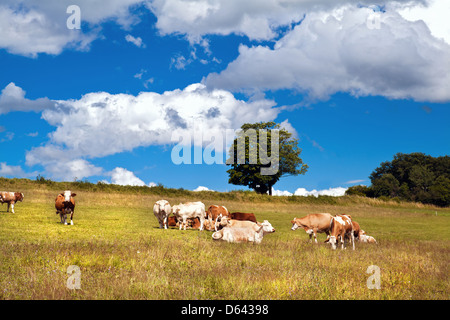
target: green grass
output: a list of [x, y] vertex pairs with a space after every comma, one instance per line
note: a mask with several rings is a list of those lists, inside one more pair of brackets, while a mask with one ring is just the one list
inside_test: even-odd
[[[386, 202], [354, 197], [336, 199], [331, 203], [321, 200], [304, 202], [278, 198], [239, 195], [239, 200], [227, 195], [221, 202], [217, 193], [137, 194], [126, 192], [71, 190], [77, 193], [73, 227], [61, 225], [54, 209], [55, 190], [47, 187], [36, 188], [34, 184], [22, 185], [25, 195], [25, 202], [16, 204], [16, 214], [6, 213], [6, 205], [0, 208], [0, 299], [449, 299], [450, 208], [437, 208], [409, 203]], [[276, 229], [276, 233], [265, 236], [261, 245], [214, 242], [209, 231], [200, 232], [193, 230], [180, 231], [176, 229], [160, 230], [152, 211], [154, 202], [164, 198], [175, 204], [181, 201], [202, 200], [206, 205], [223, 204], [231, 211], [254, 212], [259, 220], [268, 219]], [[350, 214], [368, 234], [377, 238], [379, 245], [357, 243], [356, 250], [333, 251], [324, 243], [325, 235], [319, 235], [319, 245], [309, 244], [305, 231], [290, 231], [292, 218], [320, 212]], [[366, 269], [372, 264], [381, 267], [381, 290], [369, 290], [366, 285], [367, 278]], [[66, 287], [67, 269], [72, 264], [81, 268], [81, 290], [70, 290]]]

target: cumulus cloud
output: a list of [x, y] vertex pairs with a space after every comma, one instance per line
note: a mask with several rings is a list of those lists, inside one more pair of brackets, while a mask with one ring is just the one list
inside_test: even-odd
[[[306, 14], [313, 11], [330, 10], [349, 3], [355, 5], [367, 3], [371, 5], [371, 1], [361, 0], [278, 0], [265, 1], [257, 0], [248, 0], [244, 3], [240, 0], [193, 0], [189, 1], [179, 0], [154, 0], [149, 3], [149, 7], [157, 18], [156, 26], [162, 34], [184, 34], [192, 42], [200, 42], [203, 36], [210, 34], [227, 35], [234, 33], [244, 35], [253, 40], [271, 40], [280, 35], [280, 27], [299, 22]], [[416, 3], [422, 1], [399, 0], [398, 3]]]
[[80, 0], [75, 3], [80, 7], [82, 27], [81, 29], [68, 29], [66, 22], [70, 15], [66, 11], [69, 6], [74, 4], [72, 0], [61, 0], [57, 1], [47, 0], [34, 1], [26, 0], [3, 0], [0, 6], [0, 47], [14, 54], [35, 57], [40, 53], [55, 54], [60, 54], [64, 48], [74, 48], [78, 50], [87, 50], [91, 42], [100, 36], [99, 25], [106, 20], [113, 20], [125, 28], [137, 22], [138, 18], [129, 12], [129, 7], [135, 4], [142, 3], [142, 0]]
[[[218, 74], [210, 74], [204, 81], [209, 87], [222, 88], [233, 91], [260, 91], [284, 89], [295, 89], [307, 95], [310, 100], [324, 100], [338, 92], [348, 92], [356, 96], [379, 95], [394, 99], [413, 99], [419, 101], [441, 102], [450, 100], [450, 92], [447, 85], [450, 81], [450, 45], [443, 41], [432, 36], [426, 24], [422, 21], [413, 22], [406, 20], [392, 8], [387, 6], [385, 12], [378, 12], [366, 7], [345, 6], [329, 12], [315, 12], [308, 14], [304, 20], [276, 42], [273, 48], [261, 45], [252, 47], [240, 45], [238, 58], [229, 64], [225, 70]], [[379, 19], [376, 25], [371, 24], [374, 19]]]
[[339, 187], [335, 188], [331, 188], [317, 191], [319, 190], [314, 189], [311, 191], [309, 191], [304, 188], [298, 188], [294, 193], [294, 195], [303, 196], [313, 196], [317, 197], [320, 195], [332, 196], [337, 197], [345, 195], [345, 190], [346, 192], [347, 188]]
[[198, 186], [197, 188], [193, 190], [194, 192], [207, 191], [215, 191], [213, 190], [212, 190], [206, 187], [202, 186]]
[[17, 86], [11, 81], [1, 92], [0, 97], [0, 114], [5, 114], [9, 112], [16, 111], [20, 111], [24, 112], [29, 111], [33, 111], [38, 112], [47, 109], [54, 107], [54, 102], [53, 102], [47, 98], [41, 98], [34, 100], [30, 100], [25, 98], [26, 92], [21, 88]]
[[137, 96], [126, 94], [112, 94], [105, 92], [88, 93], [77, 100], [63, 100], [53, 101], [53, 109], [44, 109], [41, 117], [51, 125], [56, 127], [55, 131], [49, 134], [50, 139], [46, 144], [33, 148], [26, 153], [26, 162], [28, 166], [41, 165], [55, 178], [69, 179], [75, 177], [79, 179], [102, 173], [102, 169], [90, 163], [89, 160], [152, 145], [163, 145], [177, 143], [179, 137], [191, 137], [193, 145], [205, 147], [209, 140], [203, 141], [202, 137], [223, 137], [226, 129], [238, 130], [243, 123], [249, 122], [274, 120], [279, 112], [271, 100], [260, 100], [248, 102], [238, 100], [229, 92], [217, 89], [209, 91], [203, 84], [193, 84], [182, 90], [167, 91], [162, 94], [151, 92], [142, 92]]
[[11, 166], [6, 164], [8, 163], [4, 162], [0, 162], [0, 176], [10, 177], [19, 178], [26, 178], [34, 176], [38, 175], [37, 174], [37, 172], [26, 173], [22, 168], [21, 166]]
[[126, 41], [131, 43], [140, 48], [145, 48], [145, 44], [143, 42], [142, 38], [138, 37], [135, 37], [129, 34], [128, 33], [125, 37], [125, 39]]
[[123, 185], [138, 186], [142, 186], [146, 185], [142, 180], [137, 177], [136, 177], [134, 173], [124, 168], [118, 167], [107, 174], [111, 176], [111, 182], [112, 184]]

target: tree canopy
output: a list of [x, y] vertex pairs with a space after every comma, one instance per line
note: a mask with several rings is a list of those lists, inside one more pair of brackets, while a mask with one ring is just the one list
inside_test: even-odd
[[422, 153], [413, 153], [407, 154], [401, 153], [397, 153], [391, 161], [382, 162], [370, 175], [372, 185], [368, 187], [355, 186], [348, 189], [346, 194], [363, 194], [370, 197], [397, 197], [404, 200], [414, 201], [442, 206], [450, 206], [450, 156], [433, 157]]
[[300, 158], [301, 149], [298, 146], [298, 139], [292, 138], [292, 134], [275, 122], [262, 122], [251, 124], [244, 124], [234, 140], [229, 150], [229, 156], [226, 164], [232, 167], [227, 172], [229, 175], [229, 183], [237, 185], [247, 186], [253, 189], [258, 193], [262, 194], [267, 193], [272, 194], [272, 188], [279, 179], [284, 176], [294, 176], [305, 173], [309, 167]]

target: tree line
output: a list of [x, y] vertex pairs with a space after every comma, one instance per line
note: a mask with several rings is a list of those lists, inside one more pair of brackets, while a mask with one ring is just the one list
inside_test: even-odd
[[370, 175], [371, 185], [366, 187], [362, 185], [350, 187], [345, 193], [349, 195], [357, 195], [375, 198], [385, 197], [436, 205], [444, 207], [450, 205], [450, 156], [433, 157], [422, 153], [413, 153], [407, 154], [401, 153], [397, 153], [391, 161], [382, 162]]

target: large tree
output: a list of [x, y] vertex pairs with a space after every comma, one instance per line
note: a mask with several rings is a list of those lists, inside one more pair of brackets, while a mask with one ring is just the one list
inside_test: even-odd
[[272, 187], [282, 177], [303, 174], [307, 171], [308, 167], [300, 157], [301, 150], [298, 146], [298, 139], [292, 138], [292, 134], [275, 122], [262, 122], [251, 124], [243, 124], [229, 150], [229, 156], [226, 164], [232, 167], [227, 171], [229, 175], [229, 183], [246, 186], [254, 189], [257, 193], [264, 194], [268, 193], [272, 196]]

